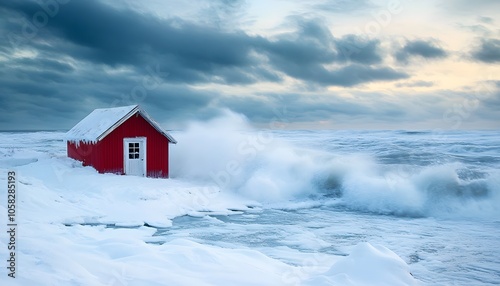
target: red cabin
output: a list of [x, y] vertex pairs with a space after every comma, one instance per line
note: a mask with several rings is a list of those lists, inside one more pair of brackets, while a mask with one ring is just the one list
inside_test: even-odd
[[100, 109], [96, 109], [70, 130], [66, 135], [68, 157], [82, 161], [84, 166], [92, 166], [100, 173], [111, 173], [162, 178], [167, 178], [169, 173], [169, 143], [177, 143], [175, 139], [163, 129], [143, 110], [137, 105], [123, 107]]

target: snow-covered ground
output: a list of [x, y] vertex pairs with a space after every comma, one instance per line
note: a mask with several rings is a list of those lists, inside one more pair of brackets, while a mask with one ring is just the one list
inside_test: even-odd
[[[353, 250], [353, 255], [347, 258], [318, 256], [323, 263], [306, 271], [308, 265], [291, 265], [270, 257], [250, 247], [220, 247], [197, 243], [191, 239], [180, 236], [162, 244], [154, 243], [157, 228], [168, 229], [172, 224], [172, 219], [185, 215], [197, 216], [216, 215], [226, 215], [248, 211], [256, 212], [255, 208], [260, 208], [258, 203], [219, 191], [216, 186], [209, 187], [176, 179], [167, 180], [99, 174], [89, 167], [81, 167], [79, 163], [65, 157], [63, 144], [59, 139], [62, 133], [3, 134], [1, 184], [6, 186], [7, 170], [16, 170], [18, 174], [18, 201], [17, 274], [15, 279], [8, 277], [4, 267], [0, 280], [2, 285], [295, 285], [312, 277], [314, 284], [340, 280], [343, 284], [350, 280], [353, 285], [371, 285], [378, 280], [381, 285], [398, 283], [409, 285], [416, 283], [409, 273], [408, 267], [400, 258], [385, 247], [363, 243]], [[8, 257], [6, 232], [2, 232], [0, 243], [0, 255], [3, 259]], [[3, 198], [0, 213], [4, 214], [2, 224], [6, 225], [7, 209]], [[315, 255], [307, 256], [296, 254], [298, 260], [318, 259]], [[374, 263], [378, 271], [364, 269], [367, 263]]]
[[[210, 122], [211, 129], [202, 124], [193, 124], [185, 131], [172, 133], [179, 142], [172, 150], [172, 179], [158, 179], [102, 174], [67, 157], [62, 132], [0, 133], [0, 185], [6, 190], [8, 170], [14, 170], [18, 173], [17, 210], [17, 270], [15, 279], [8, 277], [5, 266], [0, 272], [0, 285], [422, 285], [492, 285], [500, 281], [498, 178], [491, 176], [498, 168], [498, 135], [484, 137], [482, 154], [484, 169], [475, 171], [474, 166], [441, 158], [439, 164], [419, 164], [406, 161], [391, 165], [382, 157], [368, 159], [362, 155], [351, 156], [355, 149], [365, 146], [365, 154], [378, 149], [361, 141], [391, 140], [388, 133], [336, 133], [333, 137], [321, 132], [297, 131], [268, 133], [250, 130], [235, 114], [232, 118]], [[0, 258], [5, 261], [9, 257], [6, 231], [0, 233]], [[2, 190], [0, 212], [2, 227], [7, 225], [6, 191]], [[440, 196], [429, 196], [429, 191], [443, 187], [448, 193], [459, 187], [460, 197], [450, 193]], [[447, 177], [450, 170], [461, 170], [455, 181]], [[443, 180], [436, 184], [431, 183], [437, 173]], [[423, 194], [416, 190], [423, 185], [427, 193]], [[425, 138], [417, 138], [420, 145], [427, 142]], [[359, 136], [360, 142], [352, 143]]]

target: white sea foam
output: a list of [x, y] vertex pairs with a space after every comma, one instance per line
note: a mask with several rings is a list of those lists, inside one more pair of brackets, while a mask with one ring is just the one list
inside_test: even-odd
[[[245, 118], [227, 110], [223, 117], [204, 123], [194, 123], [184, 131], [175, 134], [181, 143], [173, 148], [172, 173], [174, 177], [200, 180], [214, 184], [228, 192], [233, 192], [261, 202], [273, 203], [315, 197], [334, 197], [345, 207], [359, 211], [408, 216], [442, 216], [457, 215], [472, 216], [499, 215], [499, 190], [497, 182], [498, 174], [493, 167], [477, 171], [470, 166], [458, 160], [449, 162], [428, 161], [427, 155], [432, 159], [432, 152], [445, 152], [440, 145], [423, 148], [421, 157], [411, 146], [401, 146], [396, 150], [388, 150], [391, 154], [386, 157], [392, 164], [385, 164], [378, 158], [373, 146], [377, 146], [381, 151], [384, 144], [375, 140], [388, 140], [383, 138], [375, 138], [366, 145], [373, 149], [352, 148], [352, 152], [339, 152], [333, 148], [310, 148], [306, 145], [295, 146], [271, 131], [260, 131], [252, 129]], [[459, 174], [470, 170], [483, 174], [478, 177], [461, 178]], [[299, 141], [302, 135], [307, 142], [308, 132], [296, 131], [293, 138]], [[405, 151], [416, 158], [405, 157]], [[417, 165], [413, 164], [415, 160], [420, 160]], [[375, 134], [369, 133], [368, 139]], [[388, 136], [396, 136], [392, 133]]]

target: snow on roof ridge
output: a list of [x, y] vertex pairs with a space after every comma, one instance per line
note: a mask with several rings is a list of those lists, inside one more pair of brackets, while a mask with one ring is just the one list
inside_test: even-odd
[[93, 111], [66, 133], [65, 138], [67, 141], [74, 142], [96, 143], [101, 140], [133, 115], [138, 112], [156, 129], [166, 137], [172, 143], [177, 143], [175, 139], [159, 126], [159, 124], [155, 121], [143, 110], [137, 105], [132, 105], [128, 106], [107, 108], [100, 108]]

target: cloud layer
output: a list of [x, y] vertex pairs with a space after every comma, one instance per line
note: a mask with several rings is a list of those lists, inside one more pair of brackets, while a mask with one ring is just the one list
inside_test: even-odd
[[448, 54], [445, 50], [438, 46], [438, 44], [433, 41], [416, 40], [414, 41], [408, 41], [395, 55], [397, 60], [402, 63], [407, 63], [413, 57], [419, 57], [428, 60], [445, 58]]
[[477, 60], [486, 63], [496, 63], [500, 62], [500, 39], [482, 39], [479, 45], [472, 53], [472, 57]]
[[[291, 14], [284, 22], [282, 28], [268, 34], [258, 34], [238, 24], [235, 15], [241, 18], [250, 2], [221, 0], [210, 2], [209, 8], [197, 10], [197, 18], [154, 15], [127, 2], [106, 3], [97, 0], [81, 1], [8, 1], [0, 2], [0, 26], [4, 40], [0, 42], [0, 97], [1, 129], [68, 129], [93, 108], [139, 103], [146, 106], [159, 121], [175, 124], [184, 120], [209, 118], [216, 115], [221, 108], [230, 108], [243, 113], [256, 123], [263, 124], [272, 120], [277, 109], [287, 107], [288, 122], [301, 124], [322, 121], [336, 122], [359, 118], [381, 122], [400, 117], [402, 121], [417, 120], [407, 108], [404, 99], [391, 100], [393, 95], [369, 89], [370, 84], [391, 85], [396, 88], [429, 88], [434, 86], [433, 81], [416, 79], [411, 64], [419, 58], [429, 61], [446, 60], [453, 52], [443, 49], [440, 40], [417, 38], [395, 47], [387, 38], [348, 33], [335, 35], [329, 22], [319, 12], [324, 11], [335, 14], [341, 9], [355, 15], [363, 15], [380, 7], [363, 3], [354, 4], [343, 1], [317, 1], [306, 7], [319, 13]], [[486, 64], [494, 64], [500, 60], [498, 39], [483, 39], [472, 48], [471, 57]], [[490, 25], [493, 19], [485, 16], [479, 20]], [[393, 58], [399, 65], [390, 64]], [[434, 101], [442, 101], [437, 94]], [[427, 101], [424, 95], [420, 100]]]

